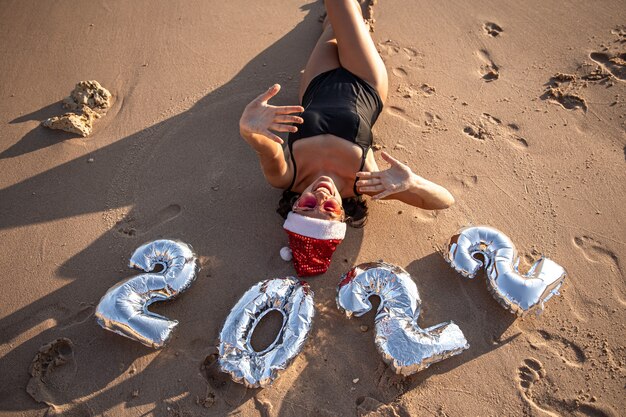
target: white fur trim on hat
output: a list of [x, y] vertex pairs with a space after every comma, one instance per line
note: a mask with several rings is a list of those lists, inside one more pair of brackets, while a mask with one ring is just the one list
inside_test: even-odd
[[294, 212], [290, 212], [283, 226], [287, 230], [294, 233], [311, 238], [324, 240], [335, 239], [343, 240], [346, 232], [346, 224], [340, 221], [326, 220], [313, 218], [301, 215]]

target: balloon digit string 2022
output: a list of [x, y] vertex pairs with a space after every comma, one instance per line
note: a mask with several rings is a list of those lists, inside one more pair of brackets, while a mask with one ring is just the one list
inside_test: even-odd
[[416, 285], [405, 270], [397, 266], [380, 262], [361, 264], [353, 268], [343, 276], [337, 290], [337, 303], [339, 308], [344, 311], [348, 317], [354, 315], [358, 317], [370, 311], [372, 307], [369, 298], [373, 295], [378, 295], [381, 301], [375, 319], [376, 332], [375, 343], [384, 360], [398, 374], [407, 376], [426, 368], [432, 364], [462, 352], [469, 347], [468, 343], [459, 327], [452, 322], [441, 323], [425, 329], [420, 328], [417, 323], [421, 307], [421, 302]]
[[[310, 330], [314, 313], [313, 293], [307, 284], [293, 277], [270, 279], [257, 283], [246, 292], [232, 309], [225, 322], [220, 334], [219, 355], [219, 364], [222, 371], [229, 374], [235, 382], [241, 383], [251, 388], [265, 387], [271, 384], [277, 377], [301, 351]], [[274, 310], [283, 314], [283, 324], [273, 343], [262, 351], [256, 352], [251, 345], [251, 337], [256, 327], [264, 316]]]
[[[301, 351], [310, 331], [314, 314], [313, 293], [307, 284], [293, 277], [267, 279], [254, 285], [241, 297], [226, 319], [220, 334], [218, 366], [235, 381], [251, 388], [265, 387], [271, 384]], [[397, 266], [381, 262], [359, 264], [343, 275], [337, 289], [337, 306], [349, 316], [360, 316], [371, 310], [370, 296], [377, 295], [381, 300], [375, 319], [376, 332], [375, 343], [385, 362], [398, 374], [408, 376], [470, 348], [459, 326], [450, 321], [422, 329], [417, 324], [421, 308], [421, 302], [416, 284], [405, 270]], [[132, 256], [128, 266], [147, 272], [118, 283], [107, 291], [96, 308], [96, 320], [104, 328], [153, 348], [161, 348], [168, 342], [178, 322], [148, 311], [148, 306], [157, 301], [170, 300], [186, 290], [196, 278], [198, 267], [196, 256], [188, 244], [171, 240], [157, 240], [141, 245]], [[557, 294], [566, 277], [565, 268], [546, 258], [540, 258], [525, 276], [518, 272], [519, 257], [512, 241], [499, 230], [486, 226], [463, 228], [450, 238], [444, 257], [452, 267], [466, 277], [473, 278], [482, 266], [486, 269], [488, 289], [504, 307], [521, 316], [533, 310], [543, 311], [545, 302]], [[283, 317], [282, 325], [273, 343], [261, 351], [255, 351], [251, 344], [252, 335], [260, 321], [271, 311], [278, 311]], [[163, 271], [153, 272], [158, 265], [163, 267]]]
[[[486, 226], [464, 227], [450, 238], [444, 256], [446, 260], [456, 271], [469, 278], [474, 278], [479, 269], [483, 266], [486, 272], [488, 289], [501, 305], [519, 316], [523, 316], [532, 310], [543, 311], [544, 305], [552, 296], [557, 295], [566, 277], [566, 272], [564, 268], [547, 258], [541, 257], [530, 269], [526, 275], [521, 275], [518, 270], [519, 258], [515, 245], [505, 234], [494, 228]], [[484, 262], [476, 258], [477, 254], [483, 256]]]
[[[153, 348], [162, 348], [168, 341], [179, 322], [148, 311], [148, 306], [154, 302], [172, 299], [187, 289], [195, 279], [198, 268], [195, 255], [190, 246], [182, 242], [170, 240], [157, 240], [145, 244], [136, 249], [129, 262], [129, 267], [148, 272], [123, 281], [110, 288], [100, 301], [96, 309], [96, 320], [104, 329], [109, 330]], [[153, 271], [160, 264], [164, 269], [158, 273]]]

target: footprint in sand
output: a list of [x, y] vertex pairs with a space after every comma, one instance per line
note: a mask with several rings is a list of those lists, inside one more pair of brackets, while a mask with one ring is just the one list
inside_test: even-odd
[[518, 125], [511, 123], [505, 125], [501, 119], [484, 112], [479, 119], [479, 120], [473, 123], [469, 123], [463, 128], [463, 133], [475, 140], [483, 141], [497, 137], [504, 137], [514, 146], [519, 149], [526, 149], [529, 145], [526, 139], [520, 136], [518, 133], [520, 129]]
[[436, 88], [428, 84], [424, 83], [419, 86], [413, 84], [409, 84], [399, 83], [396, 91], [402, 98], [406, 99], [410, 99], [414, 97], [430, 97], [436, 94]]
[[542, 412], [550, 416], [558, 416], [562, 415], [557, 411], [564, 411], [564, 405], [558, 400], [551, 396], [556, 390], [551, 381], [546, 380], [547, 373], [542, 363], [537, 359], [531, 357], [523, 360], [517, 370], [517, 384], [523, 400], [532, 408]]
[[[448, 130], [444, 123], [442, 118], [438, 114], [427, 111], [422, 112], [423, 116], [417, 115], [415, 111], [408, 112], [404, 107], [393, 105], [388, 105], [385, 110], [387, 114], [400, 119], [409, 124], [413, 128], [418, 129], [423, 133], [428, 133], [434, 130], [441, 131], [446, 131]], [[411, 155], [412, 150], [408, 149], [398, 141], [398, 142], [394, 147], [395, 150], [403, 150]]]
[[503, 31], [502, 27], [497, 24], [498, 23], [491, 22], [487, 22], [483, 24], [483, 29], [486, 34], [492, 37], [496, 37], [500, 35]]
[[388, 41], [377, 43], [377, 48], [387, 67], [392, 68], [392, 72], [398, 77], [408, 74], [407, 68], [415, 68], [424, 69], [424, 55], [414, 48], [409, 46], [403, 46], [390, 39]]
[[622, 270], [619, 258], [614, 252], [606, 248], [603, 244], [588, 236], [580, 236], [574, 238], [573, 245], [582, 252], [584, 258], [591, 263], [599, 263], [603, 264], [615, 274], [619, 279], [612, 283], [613, 289], [613, 294], [619, 303], [626, 307], [626, 299], [624, 296], [624, 288], [616, 288], [616, 283], [624, 283], [624, 274]]
[[182, 210], [181, 206], [177, 204], [172, 204], [162, 209], [150, 218], [146, 220], [139, 220], [132, 217], [125, 219], [118, 223], [118, 232], [129, 237], [140, 236], [148, 232], [154, 228], [171, 220], [177, 217], [181, 214]]
[[47, 404], [50, 408], [47, 415], [89, 416], [93, 414], [82, 404], [73, 404], [68, 394], [77, 370], [74, 354], [74, 346], [71, 340], [67, 338], [60, 338], [40, 347], [31, 364], [29, 370], [31, 376], [26, 389], [35, 401]]
[[590, 58], [594, 61], [602, 66], [606, 70], [612, 74], [615, 78], [621, 81], [626, 81], [626, 53], [622, 53], [617, 55], [612, 56], [605, 53], [595, 52], [590, 54]]
[[529, 336], [529, 340], [531, 347], [540, 350], [548, 350], [552, 356], [560, 357], [565, 364], [573, 368], [581, 368], [587, 359], [587, 355], [582, 347], [574, 341], [560, 335], [551, 333], [544, 330], [538, 330], [537, 333], [531, 333]]
[[390, 105], [386, 108], [387, 113], [395, 117], [399, 118], [408, 123], [411, 127], [416, 128], [420, 128], [418, 121], [414, 120], [407, 115], [407, 111], [402, 107]]
[[399, 77], [406, 77], [408, 74], [407, 70], [405, 68], [401, 67], [397, 67], [392, 69], [392, 73], [396, 76]]
[[545, 92], [539, 97], [543, 100], [548, 100], [560, 105], [564, 108], [570, 110], [575, 110], [580, 109], [587, 113], [588, 108], [586, 100], [579, 93], [581, 86], [577, 76], [571, 74], [557, 73], [545, 84], [546, 88]]
[[432, 96], [436, 91], [435, 87], [433, 87], [425, 83], [421, 85], [420, 88], [425, 95], [428, 96]]
[[491, 57], [490, 53], [485, 49], [480, 49], [477, 53], [483, 64], [480, 69], [481, 76], [486, 82], [490, 82], [499, 79], [499, 66], [495, 64]]
[[473, 124], [464, 127], [463, 132], [468, 136], [474, 139], [479, 140], [485, 140], [491, 137], [491, 134], [482, 126]]
[[536, 383], [546, 376], [545, 370], [541, 362], [534, 358], [528, 358], [523, 360], [522, 365], [517, 369], [519, 381], [518, 382], [525, 395], [530, 398], [532, 395], [532, 389]]
[[517, 370], [517, 384], [522, 398], [531, 408], [549, 416], [559, 417], [564, 416], [613, 417], [617, 415], [608, 407], [593, 403], [582, 403], [578, 400], [568, 400], [560, 399], [555, 396], [559, 392], [559, 388], [555, 384], [549, 377], [544, 366], [538, 359], [530, 357], [523, 360]]

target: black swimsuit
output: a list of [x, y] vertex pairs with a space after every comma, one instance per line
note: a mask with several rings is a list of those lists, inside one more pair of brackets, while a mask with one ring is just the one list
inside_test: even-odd
[[[359, 171], [363, 169], [367, 153], [371, 146], [373, 141], [371, 129], [383, 108], [383, 103], [377, 91], [369, 84], [344, 68], [340, 67], [315, 76], [309, 84], [303, 96], [302, 103], [305, 109], [301, 116], [305, 121], [298, 126], [298, 132], [290, 133], [288, 139], [288, 146], [294, 169], [293, 179], [287, 190], [291, 190], [297, 177], [297, 170], [293, 152], [293, 143], [298, 140], [323, 134], [331, 134], [349, 141], [359, 146], [362, 150], [362, 159]], [[355, 195], [359, 195], [356, 190], [356, 181], [354, 188]]]

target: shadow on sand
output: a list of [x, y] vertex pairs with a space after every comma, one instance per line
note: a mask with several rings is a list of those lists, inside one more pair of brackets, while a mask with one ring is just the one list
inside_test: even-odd
[[[131, 408], [155, 404], [154, 415], [225, 415], [258, 394], [221, 378], [211, 366], [211, 348], [231, 307], [250, 286], [262, 279], [293, 274], [291, 266], [281, 261], [277, 251], [286, 241], [279, 217], [273, 211], [280, 193], [264, 183], [254, 154], [238, 136], [237, 123], [242, 108], [265, 87], [279, 81], [289, 93], [279, 97], [277, 104], [294, 104], [299, 76], [321, 28], [318, 19], [323, 6], [316, 2], [301, 7], [306, 16], [296, 27], [249, 62], [232, 80], [211, 92], [186, 111], [91, 153], [94, 163], [77, 158], [0, 191], [0, 230], [66, 219], [85, 214], [102, 213], [109, 230], [57, 268], [56, 275], [68, 280], [65, 286], [0, 320], [0, 341], [9, 344], [33, 329], [43, 329], [21, 343], [12, 345], [9, 353], [0, 359], [0, 370], [18, 363], [23, 373], [9, 375], [3, 371], [0, 406], [5, 412], [41, 409], [24, 391], [30, 377], [26, 371], [39, 347], [62, 336], [73, 340], [73, 357], [66, 371], [48, 374], [44, 389], [61, 414], [100, 415], [115, 407]], [[310, 283], [316, 293], [317, 317], [310, 341], [298, 362], [306, 364], [290, 382], [277, 415], [345, 415], [346, 411], [318, 399], [330, 398], [353, 384], [345, 375], [375, 375], [357, 395], [370, 395], [387, 402], [420, 384], [434, 373], [446, 372], [498, 347], [494, 342], [514, 320], [494, 302], [480, 281], [465, 283], [446, 267], [438, 255], [430, 255], [407, 266], [418, 283], [424, 302], [424, 319], [429, 325], [452, 319], [464, 330], [473, 349], [404, 381], [388, 373], [373, 345], [373, 332], [360, 332], [359, 324], [372, 325], [373, 313], [356, 320], [345, 320], [336, 308], [334, 298], [338, 277], [352, 265], [362, 243], [363, 231], [353, 229], [335, 254], [330, 272]], [[196, 283], [177, 301], [152, 307], [154, 312], [182, 320], [171, 345], [157, 352], [99, 328], [93, 318], [93, 309], [106, 290], [118, 281], [137, 273], [126, 270], [127, 256], [142, 243], [160, 237], [178, 238], [193, 245], [203, 266]], [[0, 159], [14, 157], [57, 144], [70, 136], [38, 127], [0, 154]], [[12, 121], [40, 120], [63, 111], [58, 102]], [[355, 370], [354, 357], [360, 358]], [[231, 210], [243, 206], [250, 210]], [[173, 165], [170, 160], [186, 162]], [[319, 383], [319, 374], [327, 376]]]

